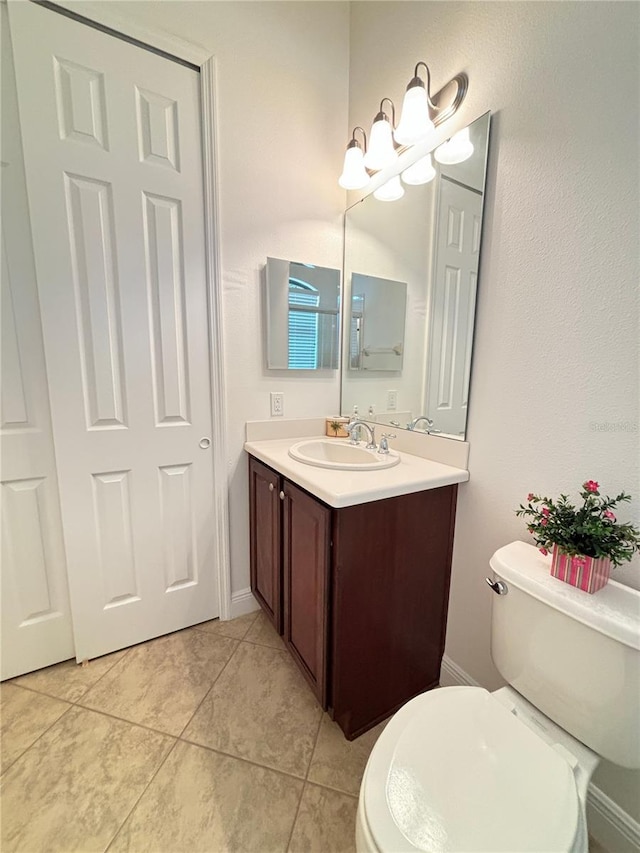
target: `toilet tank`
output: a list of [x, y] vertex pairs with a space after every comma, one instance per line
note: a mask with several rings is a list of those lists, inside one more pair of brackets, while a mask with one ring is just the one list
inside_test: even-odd
[[536, 548], [523, 542], [514, 542], [496, 551], [490, 562], [496, 578], [504, 581], [508, 591], [505, 595], [492, 594], [491, 654], [497, 669], [510, 685], [546, 715], [602, 757], [627, 768], [640, 768], [640, 592], [613, 581], [594, 594], [588, 594], [552, 577], [550, 573], [550, 557], [544, 558]]

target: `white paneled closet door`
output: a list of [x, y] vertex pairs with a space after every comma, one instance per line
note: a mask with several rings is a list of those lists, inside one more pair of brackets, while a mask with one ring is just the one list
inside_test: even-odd
[[205, 265], [199, 82], [198, 72], [26, 1], [9, 4], [24, 152], [50, 393], [77, 660], [87, 659], [218, 616], [217, 568], [214, 564], [213, 482], [207, 290]]
[[5, 6], [0, 7], [2, 22], [2, 182], [1, 313], [0, 502], [2, 519], [0, 679], [5, 679], [73, 657], [74, 650], [47, 383], [30, 232], [7, 13]]
[[481, 229], [482, 194], [458, 183], [442, 178], [440, 182], [438, 223], [436, 233], [436, 260], [431, 302], [431, 355], [427, 392], [427, 410], [438, 430], [453, 435], [464, 435], [467, 413]]

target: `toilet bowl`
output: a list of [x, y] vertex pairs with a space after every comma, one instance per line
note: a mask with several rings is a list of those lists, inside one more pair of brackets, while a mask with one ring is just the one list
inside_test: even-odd
[[370, 754], [361, 785], [356, 824], [357, 853], [412, 853], [416, 851], [463, 853], [588, 853], [586, 803], [589, 781], [601, 757], [630, 768], [640, 767], [640, 734], [637, 723], [640, 712], [640, 592], [612, 582], [594, 597], [554, 579], [549, 575], [549, 561], [526, 543], [514, 542], [495, 553], [490, 564], [499, 583], [489, 581], [493, 590], [491, 648], [492, 659], [508, 685], [492, 693], [480, 687], [449, 687], [436, 689], [413, 698], [391, 718]]
[[534, 853], [587, 853], [585, 806], [588, 782], [599, 760], [594, 753], [542, 715], [514, 691], [505, 687], [493, 694], [475, 687], [449, 687], [422, 694], [405, 705], [390, 721], [372, 751], [361, 785], [356, 828], [357, 853], [406, 853], [414, 851], [456, 851], [462, 853], [530, 851]]

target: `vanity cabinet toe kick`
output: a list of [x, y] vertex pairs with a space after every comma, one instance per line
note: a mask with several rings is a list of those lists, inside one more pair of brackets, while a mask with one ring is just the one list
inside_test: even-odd
[[340, 508], [330, 507], [255, 458], [249, 456], [251, 591], [280, 635], [322, 705], [351, 740], [389, 716], [413, 696], [438, 685], [445, 638], [457, 490], [455, 484], [406, 495]]

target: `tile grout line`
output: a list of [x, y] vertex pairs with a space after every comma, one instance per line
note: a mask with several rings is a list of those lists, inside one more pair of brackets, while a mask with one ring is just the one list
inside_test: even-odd
[[[81, 708], [99, 713], [111, 718], [135, 725], [156, 733], [175, 738], [179, 738], [193, 718], [193, 713], [185, 725], [181, 730], [179, 734], [170, 733], [124, 717], [81, 703], [89, 691], [98, 684], [100, 680], [108, 674], [112, 668], [109, 669], [94, 685], [79, 698], [75, 704]], [[220, 635], [215, 635], [208, 632], [199, 632], [204, 634], [208, 633], [216, 639], [225, 640], [231, 642], [235, 642], [236, 646], [221, 670], [205, 693], [205, 695], [196, 708], [196, 712], [222, 673], [235, 653], [240, 642], [237, 638], [232, 638]], [[129, 648], [127, 652], [146, 644], [153, 641], [145, 641]], [[191, 628], [182, 630], [193, 630], [194, 626]], [[120, 664], [118, 660], [114, 665]], [[121, 660], [127, 656], [125, 654]], [[176, 634], [181, 632], [172, 632]], [[164, 636], [172, 636], [170, 635], [161, 635]], [[153, 639], [161, 639], [161, 637]]]
[[263, 648], [268, 648], [272, 649], [276, 651], [282, 651], [287, 652], [286, 646], [282, 646], [270, 645], [266, 643], [262, 643], [255, 640], [245, 638], [240, 642], [245, 642], [251, 645], [257, 646]]
[[145, 724], [127, 719], [106, 711], [77, 703], [79, 704], [75, 705], [78, 709], [98, 714], [125, 724], [143, 729], [150, 732], [177, 740], [178, 736], [169, 732], [154, 728]]
[[104, 677], [112, 671], [114, 667], [126, 660], [127, 657], [134, 646], [131, 646], [126, 649], [123, 655], [110, 666], [96, 681], [96, 682], [86, 689], [82, 694], [73, 704], [77, 704], [92, 690], [97, 686]]
[[[110, 668], [98, 678], [96, 682], [85, 690], [83, 694], [74, 700], [69, 699], [65, 699], [32, 687], [16, 684], [12, 681], [7, 682], [19, 688], [35, 694], [45, 696], [53, 700], [66, 703], [70, 706], [100, 714], [109, 718], [135, 726], [142, 728], [148, 731], [168, 737], [179, 739], [197, 746], [204, 746], [203, 744], [199, 744], [194, 741], [190, 741], [182, 737], [184, 732], [218, 680], [228, 665], [238, 649], [241, 643], [246, 641], [224, 636], [223, 636], [221, 638], [235, 642], [236, 646], [220, 672], [216, 677], [184, 727], [179, 734], [170, 733], [165, 730], [155, 728], [146, 724], [123, 717], [117, 715], [101, 709], [89, 706], [83, 702], [88, 692], [94, 688], [115, 666], [125, 659], [128, 653], [134, 648], [143, 645], [143, 643], [130, 647], [126, 652], [119, 660], [114, 662]], [[286, 773], [286, 771], [279, 771], [292, 778], [300, 779], [301, 777]], [[253, 645], [258, 645], [264, 648], [274, 648], [260, 644], [250, 643]], [[237, 757], [230, 754], [219, 751], [224, 754], [230, 757]], [[59, 719], [70, 709], [67, 707]], [[267, 766], [265, 765], [255, 764], [258, 766]], [[58, 721], [54, 721], [53, 725]], [[204, 747], [211, 749], [211, 747]]]
[[159, 764], [157, 768], [146, 785], [121, 824], [110, 841], [104, 849], [104, 853], [108, 853], [108, 851], [112, 846], [129, 819], [164, 765], [178, 744], [178, 739], [174, 738], [174, 742], [169, 749], [166, 756]]
[[58, 718], [51, 723], [45, 730], [40, 733], [37, 738], [12, 761], [7, 767], [2, 770], [0, 776], [4, 776], [15, 764], [19, 760], [28, 752], [33, 748], [38, 741], [60, 721], [62, 720], [65, 715], [69, 713], [74, 706], [69, 703], [69, 705]]
[[[300, 792], [285, 850], [290, 851], [307, 784], [353, 799], [358, 799], [354, 795], [322, 783], [310, 782], [309, 777], [323, 724], [325, 711], [321, 708], [316, 732], [306, 770], [303, 777], [289, 772], [187, 739], [184, 734], [228, 666], [242, 643], [279, 652], [288, 651], [277, 646], [246, 638], [256, 622], [254, 618], [242, 637], [231, 637], [215, 632], [199, 630], [199, 632], [234, 642], [234, 648], [178, 735], [173, 734], [82, 704], [89, 693], [128, 656], [132, 650], [147, 643], [141, 643], [126, 649], [120, 658], [116, 660], [90, 685], [74, 700], [66, 699], [46, 693], [39, 689], [10, 682], [26, 691], [49, 698], [67, 705], [61, 715], [55, 720], [24, 750], [3, 771], [3, 775], [44, 737], [73, 707], [95, 713], [133, 727], [138, 727], [173, 741], [169, 746], [166, 755], [160, 761], [126, 815], [104, 847], [104, 853], [111, 850], [164, 766], [180, 742], [200, 748], [284, 777], [301, 783]], [[198, 626], [190, 626], [194, 630], [198, 630]]]
[[26, 686], [9, 681], [5, 684], [13, 684], [11, 685], [27, 691], [31, 693], [49, 698], [57, 701], [64, 702], [70, 705], [74, 705], [76, 703], [69, 699], [63, 699], [50, 693], [47, 693], [41, 690], [37, 690], [31, 687]]
[[[182, 734], [193, 718], [194, 712], [179, 734], [172, 733], [165, 730], [158, 729], [143, 723], [129, 719], [101, 709], [82, 704], [82, 696], [74, 705], [81, 709], [100, 714], [107, 717], [130, 725], [139, 727], [157, 734], [177, 740], [180, 739]], [[210, 691], [213, 686], [224, 670], [235, 653], [241, 641], [235, 641], [237, 645], [224, 665], [221, 671], [214, 681], [197, 707], [196, 712]], [[225, 637], [221, 639], [232, 639]]]
[[[139, 726], [147, 730], [173, 739], [173, 743], [168, 751], [166, 756], [160, 763], [121, 824], [108, 844], [105, 849], [105, 853], [111, 848], [127, 822], [137, 807], [162, 768], [167, 761], [181, 739], [180, 736], [170, 735], [164, 732], [136, 723], [124, 719], [111, 714], [84, 706], [79, 706], [84, 709], [100, 713], [111, 718], [124, 722], [130, 725]], [[241, 641], [237, 641], [236, 645], [228, 659], [217, 676], [194, 712], [195, 714], [215, 683], [222, 673], [235, 653]], [[181, 734], [185, 730], [193, 718], [193, 713], [183, 728]], [[229, 638], [222, 635], [222, 639], [237, 639], [235, 638]], [[190, 627], [197, 630], [197, 626], [188, 626]], [[201, 631], [201, 633], [207, 633], [211, 634], [211, 632]]]
[[346, 792], [340, 789], [334, 788], [326, 784], [308, 780], [306, 780], [305, 783], [313, 786], [322, 788], [323, 789], [357, 801], [360, 797], [351, 793]]
[[291, 843], [300, 811], [302, 801], [308, 780], [309, 774], [315, 753], [324, 716], [325, 711], [321, 707], [321, 713], [317, 729], [313, 747], [306, 772], [303, 782], [298, 803], [292, 824], [290, 833], [288, 838], [286, 850], [290, 851]]
[[[89, 711], [123, 723], [143, 729], [162, 736], [171, 738], [175, 741], [167, 755], [168, 756], [206, 697], [230, 661], [242, 641], [237, 638], [223, 637], [223, 639], [235, 640], [236, 645], [227, 661], [185, 726], [183, 728], [180, 735], [171, 734], [165, 731], [159, 730], [138, 722], [123, 718], [111, 713], [82, 704], [82, 701], [88, 692], [94, 688], [114, 667], [124, 660], [132, 649], [143, 644], [143, 643], [127, 648], [122, 656], [117, 660], [91, 685], [76, 699], [62, 698], [31, 686], [19, 684], [13, 679], [7, 681], [8, 684], [36, 695], [44, 696], [50, 699], [67, 705], [62, 714], [41, 732], [32, 743], [21, 752], [0, 773], [1, 777], [21, 758], [57, 723], [73, 708]], [[251, 629], [250, 625], [247, 632]]]
[[[179, 736], [174, 736], [174, 742], [168, 752], [164, 759], [160, 764], [145, 787], [109, 843], [105, 849], [104, 853], [107, 853], [117, 839], [127, 822], [134, 812], [162, 768], [179, 743], [191, 743], [182, 738], [182, 735], [213, 688], [215, 684], [227, 667], [238, 649], [242, 641], [235, 638], [222, 637], [225, 639], [232, 639], [237, 640], [236, 645], [231, 654], [185, 725], [182, 730]], [[211, 633], [203, 631], [200, 633]], [[246, 630], [249, 631], [251, 626]]]
[[249, 765], [260, 769], [269, 771], [303, 783], [305, 782], [305, 777], [299, 776], [282, 769], [265, 764], [262, 764], [254, 760], [227, 752], [223, 750], [181, 737], [177, 739], [182, 743], [212, 752], [217, 754]]
[[[124, 650], [124, 654], [117, 660], [113, 662], [105, 672], [97, 679], [95, 683], [86, 688], [80, 696], [76, 699], [64, 698], [47, 692], [38, 688], [18, 683], [17, 679], [24, 677], [33, 673], [28, 673], [23, 676], [18, 676], [14, 679], [8, 680], [6, 683], [52, 699], [66, 702], [72, 705], [77, 705], [92, 688], [96, 685], [119, 663], [126, 658], [133, 647], [129, 647]], [[80, 667], [82, 664], [76, 662], [76, 666]], [[33, 672], [40, 672], [43, 670], [36, 670]], [[68, 661], [63, 661], [59, 663], [65, 663]], [[101, 658], [96, 658], [93, 660], [98, 660]]]
[[[236, 646], [228, 659], [197, 706], [189, 719], [178, 736], [178, 739], [183, 740], [194, 745], [200, 746], [201, 745], [183, 738], [184, 733], [209, 695], [211, 691], [226, 669], [234, 656], [240, 647], [242, 643], [246, 642], [252, 645], [256, 645], [263, 648], [270, 648], [276, 651], [281, 651], [273, 646], [268, 646], [245, 639], [256, 621], [257, 615], [248, 627], [243, 638], [220, 636], [224, 639], [232, 640], [236, 642]], [[219, 636], [208, 632], [202, 631], [202, 633], [208, 633], [213, 636]], [[193, 627], [197, 630], [197, 626]], [[286, 649], [281, 650], [286, 652]]]
[[[236, 640], [236, 645], [225, 663], [218, 674], [214, 679], [210, 686], [182, 729], [177, 739], [182, 739], [182, 736], [209, 695], [211, 691], [228, 666], [241, 644], [242, 640]], [[231, 638], [223, 638], [227, 640]]]

